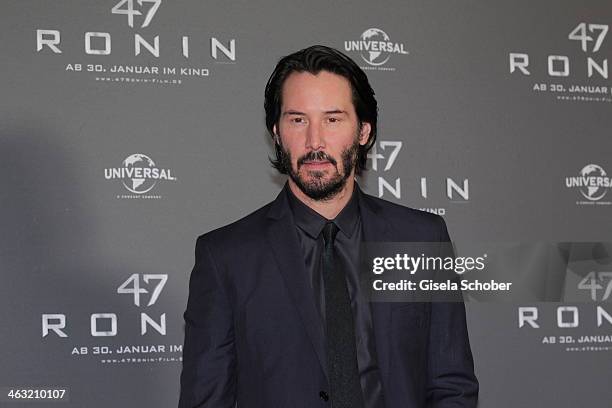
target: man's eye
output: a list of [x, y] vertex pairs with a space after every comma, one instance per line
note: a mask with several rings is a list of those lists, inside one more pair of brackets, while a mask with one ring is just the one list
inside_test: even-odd
[[328, 118], [328, 121], [331, 123], [336, 123], [340, 121], [340, 119], [335, 117], [332, 117]]
[[305, 123], [304, 118], [298, 117], [294, 117], [296, 118], [292, 118], [291, 121], [295, 123]]

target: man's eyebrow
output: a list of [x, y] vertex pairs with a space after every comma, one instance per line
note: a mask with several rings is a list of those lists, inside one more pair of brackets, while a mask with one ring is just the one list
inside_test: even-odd
[[[300, 111], [289, 109], [290, 110], [283, 111], [282, 114], [283, 116], [288, 115], [306, 115], [305, 113]], [[339, 109], [332, 109], [322, 112], [325, 114], [348, 114], [347, 111]]]
[[295, 110], [287, 110], [283, 112], [282, 115], [305, 115], [305, 113]]

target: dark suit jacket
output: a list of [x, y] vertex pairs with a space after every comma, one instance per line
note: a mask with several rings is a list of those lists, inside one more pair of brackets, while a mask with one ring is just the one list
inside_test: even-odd
[[[185, 338], [179, 407], [251, 407], [309, 408], [331, 406], [325, 395], [329, 389], [322, 327], [308, 280], [294, 222], [285, 192], [281, 192], [276, 200], [237, 222], [200, 236], [196, 245], [195, 265], [190, 278], [189, 296], [185, 317]], [[475, 407], [478, 391], [468, 337], [463, 303], [376, 303], [371, 304], [377, 356], [386, 407]], [[442, 217], [394, 204], [362, 193], [359, 201], [364, 241], [402, 241], [437, 242], [450, 240]]]

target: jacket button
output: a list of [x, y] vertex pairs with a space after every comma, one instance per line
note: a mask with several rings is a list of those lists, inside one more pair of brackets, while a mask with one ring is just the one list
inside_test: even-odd
[[323, 401], [328, 401], [329, 399], [329, 398], [328, 394], [324, 391], [320, 391], [319, 396]]

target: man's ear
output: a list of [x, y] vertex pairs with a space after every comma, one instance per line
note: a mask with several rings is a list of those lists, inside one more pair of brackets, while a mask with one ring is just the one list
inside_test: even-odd
[[275, 125], [277, 124], [273, 125], [273, 130], [272, 128], [273, 134], [273, 139], [275, 144], [279, 144], [280, 146], [280, 139], [277, 130], [277, 126]]
[[370, 137], [371, 129], [371, 124], [368, 122], [363, 122], [362, 121], [360, 131], [359, 140], [358, 140], [360, 145], [365, 145], [368, 141]]

